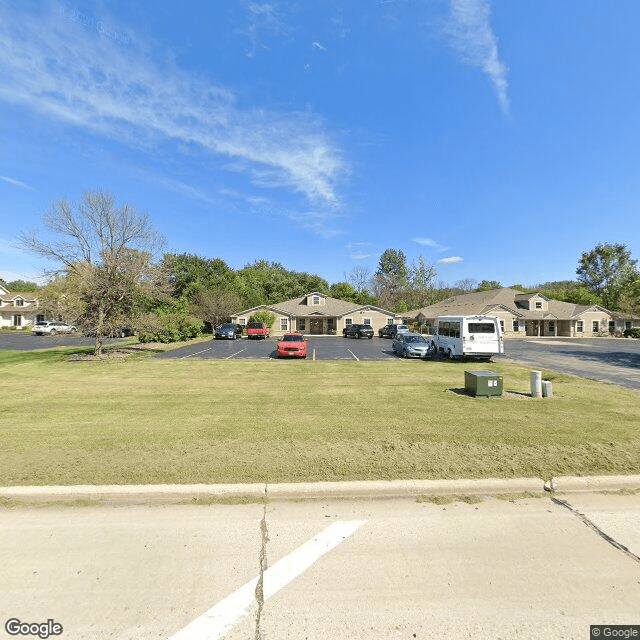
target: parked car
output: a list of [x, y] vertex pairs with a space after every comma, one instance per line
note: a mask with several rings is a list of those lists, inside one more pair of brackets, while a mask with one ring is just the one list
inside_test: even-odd
[[425, 357], [435, 354], [431, 342], [425, 339], [423, 335], [406, 332], [402, 332], [397, 334], [392, 343], [392, 349], [394, 353], [404, 358], [415, 357]]
[[277, 357], [296, 357], [307, 358], [307, 342], [303, 335], [296, 332], [292, 332], [284, 335], [278, 343], [276, 353]]
[[32, 333], [36, 335], [55, 335], [58, 333], [74, 333], [77, 331], [77, 327], [63, 322], [55, 321], [39, 321], [33, 326]]
[[241, 325], [230, 323], [223, 323], [216, 328], [215, 333], [215, 339], [230, 339], [234, 340], [242, 336], [242, 332], [243, 330]]
[[346, 326], [343, 330], [343, 337], [349, 337], [366, 338], [371, 339], [373, 336], [373, 329], [370, 325], [360, 324], [352, 324]]
[[246, 331], [248, 339], [267, 339], [269, 336], [269, 327], [265, 323], [257, 322], [249, 322], [246, 327]]
[[389, 324], [382, 328], [378, 331], [379, 337], [395, 338], [398, 334], [403, 333], [409, 332], [409, 326], [402, 324]]

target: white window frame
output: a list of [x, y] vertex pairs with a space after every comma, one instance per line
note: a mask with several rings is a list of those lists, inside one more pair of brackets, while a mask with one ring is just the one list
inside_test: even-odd
[[12, 317], [12, 326], [19, 327], [23, 326], [22, 325], [22, 315], [20, 314], [14, 314]]
[[304, 318], [298, 318], [298, 329], [301, 331], [306, 331], [306, 319]]
[[534, 306], [535, 310], [541, 310], [543, 309], [543, 305], [542, 301], [534, 301]]
[[583, 320], [580, 320], [576, 321], [576, 332], [579, 333], [583, 333], [584, 331], [584, 322]]
[[288, 318], [282, 317], [280, 320], [280, 330], [284, 331], [288, 331], [289, 329], [289, 323]]
[[600, 324], [598, 320], [593, 320], [592, 323], [592, 333], [598, 333], [599, 331]]
[[316, 295], [315, 294], [312, 298], [312, 305], [318, 306], [319, 304], [320, 306], [320, 296]]
[[364, 319], [363, 317], [363, 324], [368, 326], [372, 326], [372, 320], [369, 316], [369, 318], [365, 317]]
[[518, 332], [519, 330], [519, 321], [518, 319], [514, 319], [512, 322], [512, 329], [514, 332]]
[[351, 318], [345, 318], [345, 327], [350, 326], [352, 323], [353, 325], [353, 319]]
[[24, 306], [24, 299], [20, 298], [19, 298], [15, 300], [14, 301], [14, 306], [20, 307]]
[[238, 320], [238, 324], [244, 326], [246, 326], [246, 318], [239, 318]]

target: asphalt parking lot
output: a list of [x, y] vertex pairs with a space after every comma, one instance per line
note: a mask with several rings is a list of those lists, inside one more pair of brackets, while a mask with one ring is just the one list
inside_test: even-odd
[[[315, 360], [383, 360], [391, 358], [398, 359], [391, 350], [392, 340], [384, 338], [360, 339], [331, 336], [308, 336], [308, 359], [314, 358], [315, 351]], [[157, 358], [185, 358], [220, 359], [264, 359], [275, 358], [277, 339], [273, 338], [265, 340], [251, 340], [245, 338], [237, 340], [213, 340], [209, 343], [202, 343], [159, 354]]]
[[[90, 346], [94, 344], [96, 339], [76, 334], [58, 334], [54, 336], [44, 335], [42, 336], [34, 335], [30, 332], [2, 331], [0, 334], [0, 349], [26, 351], [63, 346]], [[105, 338], [103, 343], [107, 344], [116, 342], [120, 339]]]

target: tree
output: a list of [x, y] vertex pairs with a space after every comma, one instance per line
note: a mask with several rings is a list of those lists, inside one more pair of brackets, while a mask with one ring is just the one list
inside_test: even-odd
[[80, 325], [82, 329], [95, 335], [95, 355], [101, 355], [104, 336], [122, 322], [131, 320], [133, 315], [141, 310], [146, 301], [164, 292], [166, 287], [165, 271], [153, 260], [162, 245], [162, 238], [153, 227], [147, 214], [140, 213], [126, 203], [116, 207], [113, 195], [100, 191], [85, 191], [82, 200], [75, 204], [62, 200], [55, 202], [43, 216], [44, 226], [52, 233], [53, 239], [42, 240], [36, 231], [22, 233], [20, 239], [23, 246], [33, 252], [58, 263], [57, 273], [65, 276], [67, 284], [77, 297], [80, 306], [77, 317], [68, 319]]
[[233, 313], [241, 310], [242, 302], [239, 296], [227, 290], [221, 289], [201, 289], [195, 293], [191, 307], [192, 314], [210, 325], [213, 330], [214, 328], [223, 322], [228, 320]]
[[19, 279], [7, 283], [6, 282], [4, 286], [11, 292], [34, 292], [39, 290], [40, 286], [36, 283]]
[[271, 312], [266, 309], [263, 309], [256, 312], [249, 317], [249, 322], [264, 323], [271, 329], [276, 320], [275, 314]]
[[637, 261], [631, 259], [631, 254], [624, 244], [616, 244], [600, 243], [593, 250], [582, 253], [576, 273], [579, 279], [591, 292], [600, 297], [604, 306], [613, 310], [618, 309], [620, 300], [626, 288], [640, 275], [636, 267]]
[[368, 291], [371, 287], [371, 281], [372, 277], [371, 272], [368, 267], [359, 265], [353, 268], [346, 277], [348, 283], [352, 285], [355, 290], [360, 294]]
[[407, 305], [407, 301], [402, 299], [407, 296], [409, 270], [406, 256], [402, 250], [386, 249], [380, 257], [377, 270], [373, 280], [374, 292], [381, 306], [399, 312]]
[[479, 291], [477, 292], [483, 291], [487, 291], [489, 290], [503, 288], [499, 281], [494, 281], [482, 280], [475, 291]]

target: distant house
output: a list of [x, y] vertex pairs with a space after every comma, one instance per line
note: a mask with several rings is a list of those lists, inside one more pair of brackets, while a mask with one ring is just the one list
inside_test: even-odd
[[327, 334], [341, 334], [343, 329], [349, 324], [366, 324], [372, 326], [375, 331], [387, 324], [396, 322], [401, 323], [403, 318], [391, 311], [370, 305], [362, 305], [333, 298], [318, 292], [312, 292], [301, 297], [270, 305], [262, 305], [242, 311], [231, 316], [231, 321], [238, 324], [246, 325], [250, 316], [261, 310], [271, 311], [277, 317], [271, 333], [280, 334], [291, 331], [314, 335]]
[[39, 312], [39, 304], [35, 292], [14, 292], [10, 293], [4, 286], [0, 285], [0, 328], [5, 327], [14, 327], [18, 330], [32, 326], [36, 322], [44, 319], [44, 315]]
[[539, 293], [524, 293], [508, 288], [503, 288], [454, 296], [430, 306], [408, 312], [403, 315], [408, 319], [432, 327], [436, 317], [447, 315], [489, 315], [499, 317], [505, 337], [546, 336], [587, 337], [608, 335], [612, 332], [620, 333], [627, 328], [640, 327], [640, 318], [610, 311], [599, 305], [580, 305], [554, 300]]

